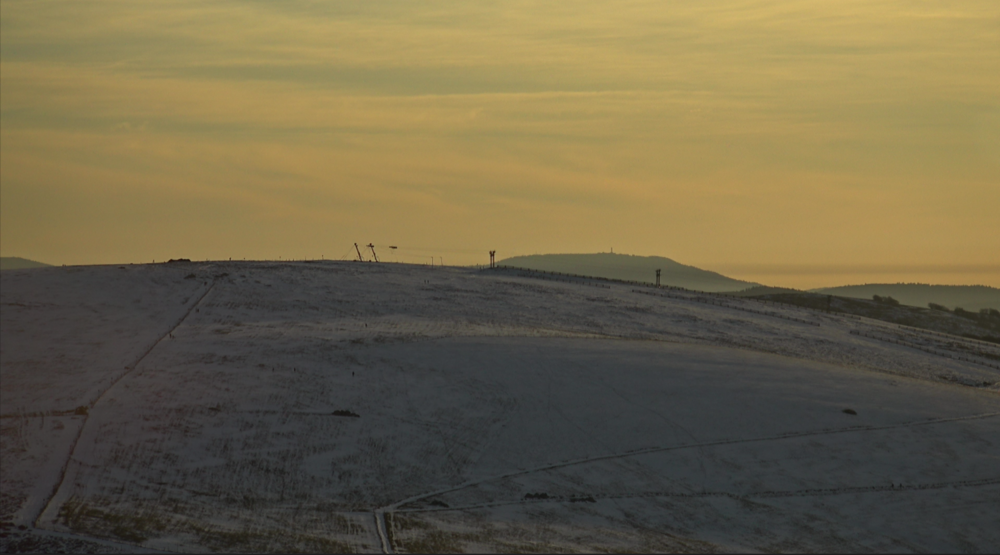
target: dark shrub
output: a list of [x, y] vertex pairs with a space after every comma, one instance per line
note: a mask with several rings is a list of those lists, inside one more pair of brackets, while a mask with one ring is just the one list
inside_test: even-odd
[[873, 300], [880, 303], [887, 304], [893, 306], [898, 306], [900, 303], [896, 300], [890, 296], [883, 297], [878, 295], [873, 295]]
[[978, 320], [980, 314], [973, 312], [967, 311], [960, 307], [955, 307], [954, 314], [962, 317], [974, 320]]

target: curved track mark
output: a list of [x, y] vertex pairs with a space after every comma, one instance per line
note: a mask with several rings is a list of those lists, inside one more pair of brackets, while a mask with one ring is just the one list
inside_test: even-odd
[[771, 436], [755, 438], [723, 440], [702, 443], [640, 449], [624, 453], [619, 453], [562, 462], [467, 482], [453, 487], [411, 497], [383, 508], [382, 511], [395, 511], [401, 506], [435, 496], [450, 493], [492, 481], [600, 461], [629, 457], [646, 454], [669, 451], [715, 446], [770, 441], [774, 441], [821, 435], [831, 435], [845, 433], [877, 431], [950, 422], [988, 418], [1000, 416], [1000, 411], [969, 416], [937, 419], [881, 426], [858, 426], [846, 428], [813, 431], [793, 432]]
[[[692, 493], [670, 492], [648, 492], [617, 494], [596, 494], [587, 497], [597, 500], [608, 500], [665, 497], [687, 499], [718, 497], [727, 497], [735, 499], [809, 497], [865, 493], [919, 491], [963, 487], [977, 487], [1000, 485], [1000, 478], [988, 478], [986, 479], [904, 485], [882, 486], [857, 486], [833, 488], [798, 490], [752, 492], [741, 494], [726, 492], [702, 492]], [[465, 506], [406, 509], [399, 510], [400, 513], [422, 513], [472, 510], [505, 506], [550, 503], [580, 502], [581, 498], [563, 497], [553, 497], [539, 500], [524, 500], [492, 502]]]

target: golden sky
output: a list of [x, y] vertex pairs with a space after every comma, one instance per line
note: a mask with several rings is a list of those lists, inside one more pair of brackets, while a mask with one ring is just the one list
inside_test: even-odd
[[341, 258], [358, 242], [401, 246], [388, 260], [424, 262], [436, 254], [447, 264], [485, 263], [492, 248], [501, 258], [520, 254], [605, 251], [664, 256], [740, 278], [800, 288], [889, 280], [1000, 285], [1000, 3], [996, 0], [742, 0], [485, 2], [475, 1], [195, 1], [3, 0], [0, 10], [0, 252], [56, 264], [139, 262], [181, 257], [197, 259]]

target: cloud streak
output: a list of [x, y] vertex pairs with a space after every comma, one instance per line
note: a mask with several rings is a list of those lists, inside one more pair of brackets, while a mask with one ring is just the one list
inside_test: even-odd
[[[271, 228], [268, 245], [295, 245], [305, 257], [328, 242], [405, 235], [422, 244], [461, 250], [463, 240], [511, 252], [604, 250], [612, 242], [621, 250], [670, 256], [692, 263], [718, 261], [875, 263], [889, 256], [894, 263], [981, 263], [1000, 248], [1000, 231], [986, 207], [1000, 205], [999, 119], [1000, 7], [994, 2], [794, 1], [501, 3], [191, 2], [37, 2], [8, 0], [0, 26], [0, 99], [3, 215], [0, 248], [73, 263], [153, 258], [139, 252], [202, 249], [203, 256], [256, 255], [260, 228]], [[103, 248], [132, 224], [107, 224], [86, 216], [88, 208], [120, 203], [115, 198], [131, 199], [121, 210], [139, 210], [149, 219], [144, 242], [133, 248]], [[155, 203], [195, 205], [209, 217], [192, 224], [217, 242], [186, 244], [174, 223], [179, 208], [158, 212]], [[70, 228], [51, 198], [78, 198], [81, 209]], [[233, 227], [246, 226], [246, 242]]]

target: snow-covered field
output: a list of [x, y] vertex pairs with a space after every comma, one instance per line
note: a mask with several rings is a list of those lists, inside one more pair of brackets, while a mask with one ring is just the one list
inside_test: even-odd
[[625, 284], [540, 276], [521, 272], [342, 262], [230, 263], [55, 268], [3, 271], [1, 292], [2, 516], [7, 551], [39, 544], [91, 550], [240, 551], [894, 551], [990, 551], [1000, 544], [1000, 377], [996, 345], [781, 305]]

